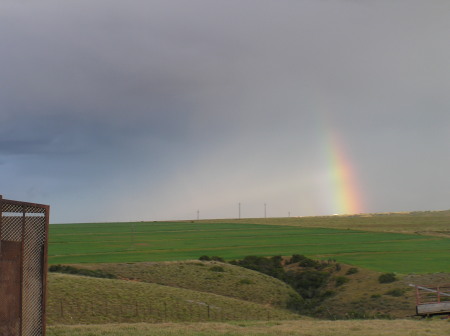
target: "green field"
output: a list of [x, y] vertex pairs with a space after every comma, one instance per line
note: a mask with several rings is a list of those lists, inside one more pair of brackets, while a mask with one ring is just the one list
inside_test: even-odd
[[[356, 222], [355, 217], [349, 217], [347, 222], [341, 222], [341, 228], [325, 228], [331, 226], [342, 219], [329, 217], [328, 222], [322, 218], [319, 227], [303, 227], [298, 222], [286, 219], [286, 226], [279, 220], [270, 223], [258, 224], [251, 221], [241, 220], [193, 222], [145, 222], [123, 223], [61, 224], [50, 225], [49, 264], [160, 261], [183, 260], [197, 259], [200, 255], [217, 255], [229, 260], [250, 255], [265, 256], [303, 254], [313, 258], [331, 259], [382, 272], [421, 273], [447, 272], [450, 268], [450, 239], [443, 236], [429, 236], [388, 232], [365, 231], [350, 229], [352, 222]], [[439, 229], [442, 231], [446, 224], [441, 218]], [[422, 225], [423, 231], [427, 230], [426, 225]], [[377, 220], [384, 223], [382, 216]], [[393, 224], [390, 230], [395, 231]], [[407, 227], [403, 220], [402, 226]]]

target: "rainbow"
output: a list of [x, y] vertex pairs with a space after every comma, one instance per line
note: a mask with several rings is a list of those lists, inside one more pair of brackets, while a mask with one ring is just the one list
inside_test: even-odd
[[352, 164], [345, 152], [343, 143], [337, 133], [332, 131], [329, 129], [327, 133], [326, 146], [327, 165], [328, 169], [329, 183], [328, 187], [331, 192], [331, 205], [333, 209], [333, 214], [356, 214], [364, 212], [362, 203], [362, 199], [357, 182], [356, 174]]

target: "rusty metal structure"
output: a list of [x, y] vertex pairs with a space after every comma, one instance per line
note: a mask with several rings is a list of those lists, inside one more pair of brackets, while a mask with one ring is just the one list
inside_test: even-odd
[[46, 291], [49, 206], [45, 205], [4, 199], [0, 194], [0, 325], [0, 336], [45, 336], [45, 313]]
[[416, 288], [416, 314], [422, 316], [426, 316], [444, 314], [450, 314], [450, 284], [446, 285], [438, 286], [429, 286], [409, 285]]

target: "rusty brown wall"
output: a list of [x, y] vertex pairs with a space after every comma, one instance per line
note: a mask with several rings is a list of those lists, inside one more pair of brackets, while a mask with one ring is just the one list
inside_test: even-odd
[[7, 200], [0, 195], [0, 330], [0, 336], [45, 336], [45, 312], [46, 290], [47, 260], [47, 251], [49, 212], [49, 207], [45, 205]]
[[21, 303], [19, 298], [21, 297], [21, 242], [4, 241], [0, 241], [0, 318], [0, 336], [15, 336], [20, 335], [20, 323]]

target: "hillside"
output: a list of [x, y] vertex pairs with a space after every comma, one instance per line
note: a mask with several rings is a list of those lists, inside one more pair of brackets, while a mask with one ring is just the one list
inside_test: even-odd
[[210, 293], [282, 308], [287, 308], [290, 301], [295, 300], [301, 300], [300, 296], [289, 286], [279, 280], [261, 273], [225, 263], [213, 261], [189, 261], [187, 262], [154, 262], [132, 263], [80, 265], [81, 267], [101, 270], [115, 275], [123, 279], [152, 283]]
[[52, 324], [95, 324], [112, 323], [180, 321], [215, 321], [238, 320], [265, 320], [270, 319], [281, 320], [298, 318], [298, 316], [287, 311], [256, 303], [203, 292], [154, 284], [131, 281], [93, 278], [73, 275], [50, 273], [48, 279], [47, 323]]
[[[279, 280], [261, 273], [236, 266], [218, 262], [190, 261], [185, 262], [136, 263], [128, 264], [111, 264], [79, 265], [83, 267], [115, 275], [133, 284], [140, 283], [147, 283], [164, 285], [160, 288], [170, 287], [187, 289], [195, 292], [199, 295], [209, 293], [238, 299], [274, 307], [284, 308], [293, 307], [296, 303], [302, 314], [329, 319], [368, 318], [380, 317], [389, 318], [402, 318], [409, 317], [415, 314], [415, 290], [408, 284], [427, 285], [440, 285], [450, 283], [450, 273], [397, 275], [397, 281], [390, 283], [381, 283], [377, 280], [382, 273], [339, 263], [326, 263], [322, 270], [330, 274], [324, 285], [319, 288], [312, 287], [302, 289], [308, 291], [313, 290], [317, 291], [316, 297], [302, 300], [292, 287]], [[310, 276], [315, 276], [310, 272], [315, 269], [302, 267], [296, 263], [284, 265], [287, 272], [309, 272]], [[306, 276], [303, 281], [308, 281]]]

